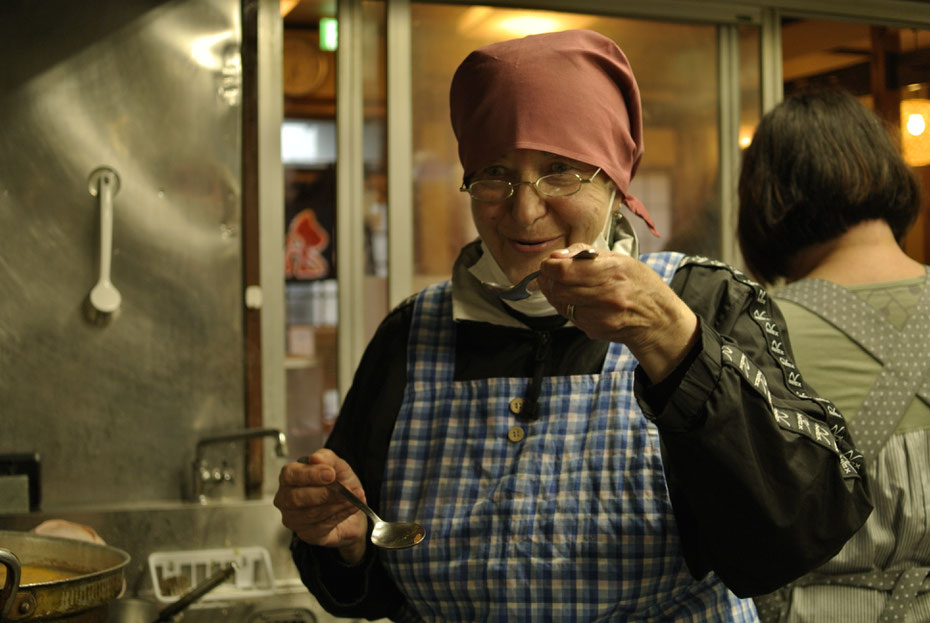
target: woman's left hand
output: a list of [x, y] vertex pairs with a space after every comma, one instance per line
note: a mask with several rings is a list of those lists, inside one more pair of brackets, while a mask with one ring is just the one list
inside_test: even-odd
[[653, 383], [658, 382], [667, 376], [684, 357], [697, 338], [698, 322], [695, 314], [649, 266], [632, 257], [602, 250], [594, 261], [572, 261], [571, 256], [590, 245], [575, 244], [567, 249], [554, 253], [542, 263], [538, 285], [551, 304], [591, 338], [623, 343], [629, 348]]

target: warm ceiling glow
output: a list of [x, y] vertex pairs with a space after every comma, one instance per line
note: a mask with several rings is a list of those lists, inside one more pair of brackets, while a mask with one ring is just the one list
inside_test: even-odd
[[560, 26], [560, 20], [555, 18], [529, 15], [525, 15], [502, 19], [498, 24], [499, 29], [509, 33], [512, 36], [517, 37], [552, 32], [563, 29]]
[[464, 12], [458, 24], [458, 32], [469, 37], [479, 33], [481, 38], [490, 38], [496, 40], [502, 40], [537, 34], [589, 27], [594, 18], [593, 16], [545, 11], [534, 11], [495, 9], [483, 6], [472, 6]]
[[900, 106], [900, 115], [902, 126], [901, 137], [903, 157], [912, 166], [923, 166], [930, 165], [930, 132], [925, 131], [930, 119], [930, 99], [916, 98], [902, 100]]
[[282, 17], [286, 16], [299, 4], [300, 0], [280, 0], [280, 12]]
[[481, 27], [493, 12], [490, 7], [474, 6], [467, 9], [462, 15], [458, 24], [458, 31], [463, 34], [473, 31]]

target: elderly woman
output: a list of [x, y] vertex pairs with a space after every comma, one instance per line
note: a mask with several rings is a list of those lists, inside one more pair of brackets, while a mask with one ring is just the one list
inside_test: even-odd
[[745, 155], [740, 182], [739, 240], [751, 271], [769, 284], [783, 278], [789, 284], [772, 292], [782, 308], [804, 379], [842, 409], [866, 459], [875, 509], [865, 525], [833, 560], [774, 595], [756, 600], [763, 621], [911, 621], [930, 621], [930, 506], [927, 502], [930, 443], [930, 269], [906, 255], [898, 243], [913, 224], [920, 208], [919, 185], [877, 117], [844, 91], [818, 91], [790, 96], [763, 119]]
[[[627, 190], [643, 152], [640, 94], [627, 59], [615, 43], [593, 31], [566, 31], [488, 45], [470, 54], [458, 68], [451, 86], [451, 115], [479, 239], [463, 248], [450, 281], [427, 288], [390, 312], [366, 351], [326, 449], [282, 468], [276, 501], [286, 526], [294, 531], [293, 556], [303, 580], [325, 608], [336, 615], [401, 620], [754, 621], [756, 614], [749, 596], [774, 589], [833, 556], [871, 511], [859, 460], [839, 413], [798, 382], [779, 313], [758, 285], [724, 264], [669, 252], [637, 258], [637, 243], [620, 205], [651, 222], [645, 208]], [[380, 550], [369, 544], [367, 517], [325, 486], [336, 479], [362, 497], [386, 520], [417, 521], [427, 529], [426, 540], [406, 550]], [[541, 271], [529, 298], [504, 300], [490, 284], [514, 283], [535, 270]], [[586, 249], [598, 250], [594, 260], [572, 259]]]

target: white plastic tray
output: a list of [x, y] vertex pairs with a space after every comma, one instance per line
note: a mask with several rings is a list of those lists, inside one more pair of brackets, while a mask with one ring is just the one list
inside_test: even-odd
[[213, 601], [255, 597], [272, 594], [274, 587], [274, 578], [269, 553], [264, 547], [243, 547], [235, 548], [158, 552], [149, 555], [148, 562], [156, 598], [163, 603], [175, 602], [184, 594], [208, 578], [222, 567], [231, 562], [236, 563], [237, 567], [232, 577], [201, 597], [200, 601]]

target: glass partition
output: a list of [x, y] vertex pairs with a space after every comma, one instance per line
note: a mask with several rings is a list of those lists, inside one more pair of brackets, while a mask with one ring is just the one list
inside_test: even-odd
[[[294, 456], [312, 452], [324, 442], [339, 409], [338, 348], [341, 315], [339, 308], [337, 228], [343, 222], [336, 210], [337, 185], [336, 54], [339, 43], [335, 4], [324, 0], [306, 0], [293, 4], [284, 15], [283, 57], [284, 121], [282, 128], [282, 158], [285, 170], [285, 256], [287, 345], [286, 374], [288, 435]], [[384, 1], [362, 1], [361, 65], [364, 120], [362, 131], [364, 182], [363, 231], [364, 241], [364, 332], [366, 341], [387, 312], [385, 72]]]

